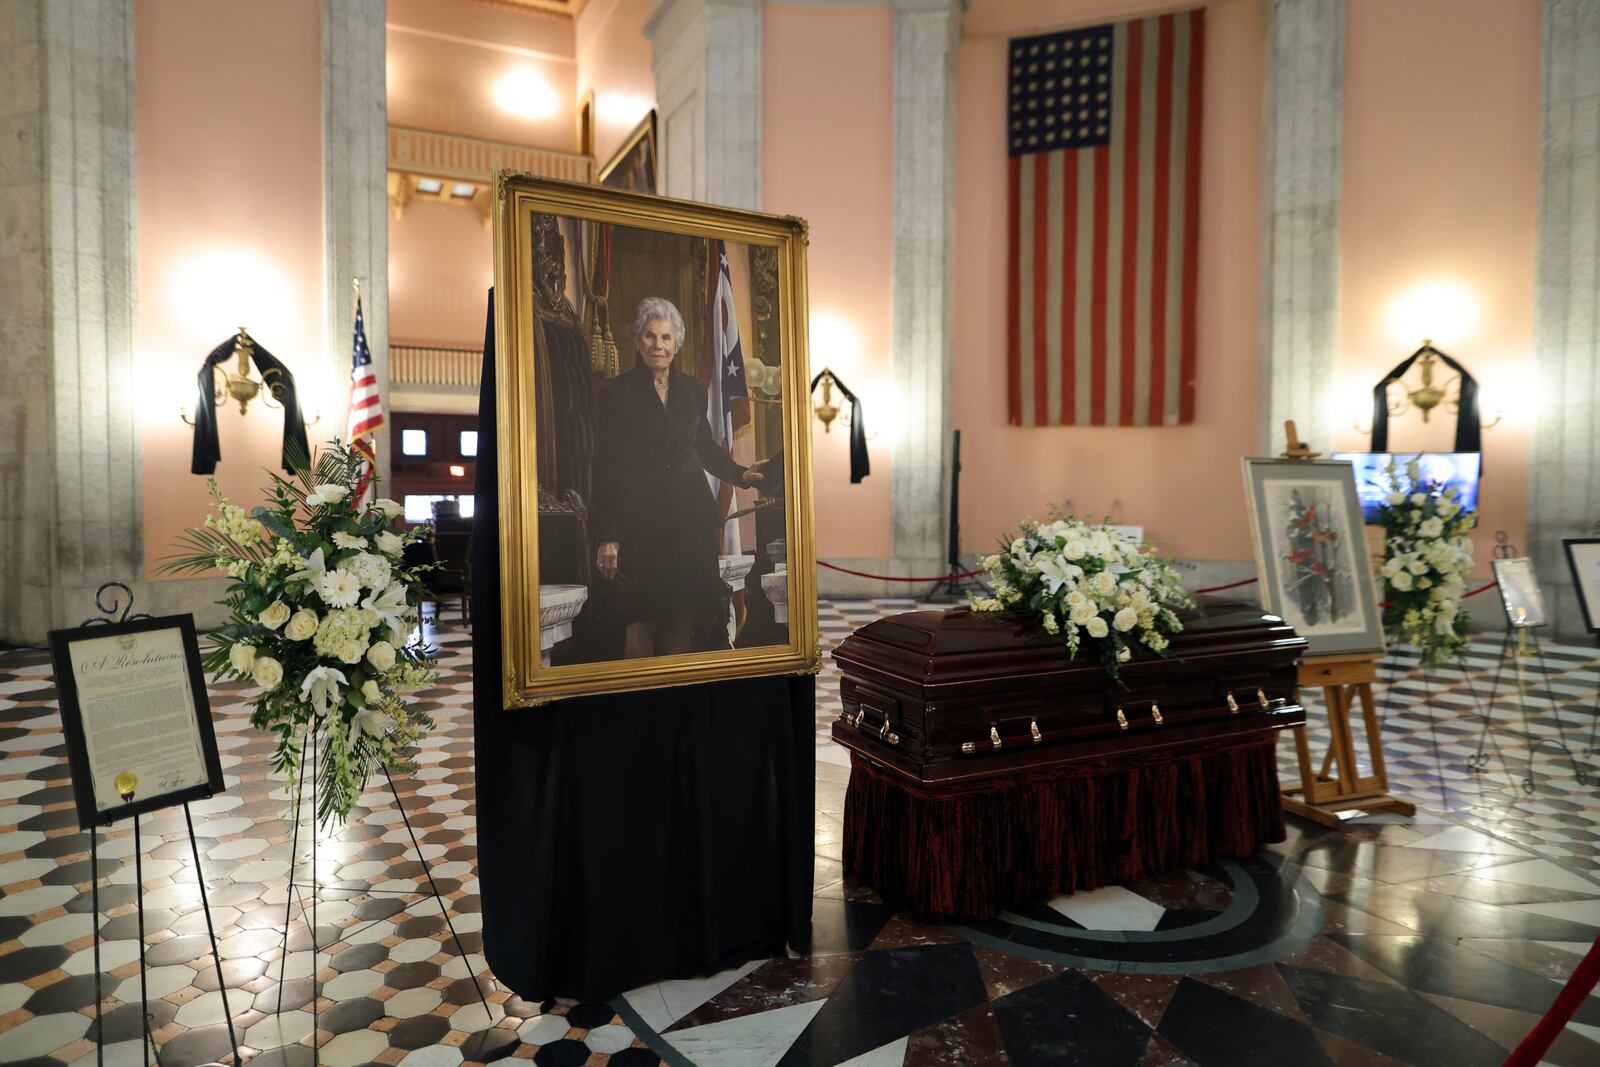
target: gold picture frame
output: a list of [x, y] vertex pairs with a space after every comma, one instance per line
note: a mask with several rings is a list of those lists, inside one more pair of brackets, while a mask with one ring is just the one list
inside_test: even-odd
[[651, 109], [626, 138], [610, 159], [599, 168], [594, 182], [614, 189], [653, 194], [658, 192], [660, 182], [657, 131], [657, 110]]
[[[501, 174], [494, 206], [495, 306], [504, 707], [536, 706], [561, 698], [763, 676], [814, 673], [820, 668], [808, 409], [806, 229], [805, 221], [523, 175]], [[758, 360], [781, 371], [781, 403], [746, 404], [747, 425], [737, 419], [746, 360]], [[541, 605], [583, 589], [572, 631], [541, 621]], [[732, 602], [719, 619], [709, 599], [707, 550]], [[666, 371], [657, 366], [666, 349], [656, 332], [678, 332]], [[674, 296], [680, 329], [654, 302]], [[713, 366], [732, 385], [718, 393], [708, 377]], [[701, 434], [717, 437], [713, 443], [731, 460], [708, 454]], [[656, 419], [667, 451], [653, 447]], [[743, 589], [728, 579], [743, 568]], [[681, 601], [667, 592], [690, 589]]]

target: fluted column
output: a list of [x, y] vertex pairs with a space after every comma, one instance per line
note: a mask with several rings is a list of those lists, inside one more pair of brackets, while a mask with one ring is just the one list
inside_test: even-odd
[[0, 289], [0, 454], [0, 640], [37, 643], [51, 627], [78, 623], [93, 612], [93, 591], [109, 578], [138, 582], [143, 560], [139, 446], [132, 364], [135, 278], [133, 5], [130, 0], [14, 0], [0, 6], [0, 107], [7, 147], [0, 154]]
[[761, 0], [662, 0], [644, 29], [651, 41], [658, 107], [661, 192], [669, 196], [727, 206], [758, 209], [761, 203], [761, 67], [762, 23]]
[[1331, 396], [1337, 325], [1339, 216], [1341, 171], [1344, 22], [1344, 0], [1270, 0], [1267, 9], [1263, 223], [1258, 430], [1260, 453], [1272, 455], [1284, 449], [1284, 419], [1296, 419], [1300, 437], [1325, 451], [1334, 443], [1334, 414]]
[[[345, 391], [333, 406], [343, 412], [350, 377], [354, 304], [352, 278], [361, 279], [364, 326], [386, 412], [389, 406], [390, 380], [387, 285], [387, 143], [384, 0], [323, 0], [324, 209], [327, 258], [328, 380]], [[377, 432], [378, 473], [386, 483], [390, 470], [390, 429], [387, 423]], [[334, 437], [343, 438], [345, 426], [326, 420], [309, 431], [314, 446]]]
[[1581, 634], [1583, 625], [1561, 539], [1596, 536], [1600, 512], [1600, 4], [1590, 0], [1545, 0], [1542, 6], [1541, 81], [1535, 323], [1535, 355], [1540, 405], [1531, 447], [1528, 512], [1528, 547], [1562, 633]]
[[940, 574], [946, 552], [953, 349], [956, 62], [961, 25], [960, 0], [894, 0], [893, 117], [892, 379], [903, 410], [902, 430], [894, 445], [891, 469], [891, 575]]

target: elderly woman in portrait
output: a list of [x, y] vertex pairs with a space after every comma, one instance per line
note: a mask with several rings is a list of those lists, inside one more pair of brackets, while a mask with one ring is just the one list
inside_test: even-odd
[[649, 296], [639, 303], [631, 330], [638, 357], [634, 366], [605, 384], [599, 397], [592, 514], [598, 542], [595, 565], [607, 579], [620, 579], [624, 590], [625, 656], [630, 658], [690, 652], [692, 621], [717, 610], [723, 591], [718, 558], [720, 519], [706, 474], [741, 488], [763, 484], [763, 462], [745, 468], [733, 460], [712, 438], [707, 419], [707, 390], [697, 379], [672, 367], [684, 335], [684, 319], [670, 300]]

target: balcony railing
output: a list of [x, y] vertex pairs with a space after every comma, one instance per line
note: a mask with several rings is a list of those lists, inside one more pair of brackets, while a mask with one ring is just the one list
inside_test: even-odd
[[482, 350], [470, 348], [396, 345], [390, 345], [391, 383], [398, 386], [438, 388], [478, 388], [480, 380]]

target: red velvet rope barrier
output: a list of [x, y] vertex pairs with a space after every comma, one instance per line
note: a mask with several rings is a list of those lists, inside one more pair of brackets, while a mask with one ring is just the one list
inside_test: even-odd
[[[986, 573], [983, 569], [942, 575], [933, 577], [904, 577], [880, 575], [847, 568], [818, 559], [818, 565], [841, 573], [875, 580], [919, 583], [948, 581], [973, 577]], [[1194, 590], [1195, 595], [1224, 591], [1255, 583], [1259, 580], [1253, 577], [1221, 585]], [[1472, 597], [1496, 587], [1497, 583], [1492, 581], [1480, 587], [1464, 594], [1461, 599]], [[1387, 607], [1392, 606], [1389, 602], [1381, 602], [1380, 606]]]
[[1546, 1013], [1505, 1061], [1505, 1067], [1532, 1067], [1543, 1060], [1546, 1052], [1600, 980], [1600, 939], [1597, 940], [1575, 970]]

